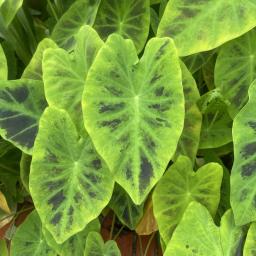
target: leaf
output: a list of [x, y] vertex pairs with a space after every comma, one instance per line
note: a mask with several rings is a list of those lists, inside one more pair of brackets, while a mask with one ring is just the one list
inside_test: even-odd
[[189, 255], [230, 256], [238, 255], [237, 253], [240, 244], [243, 239], [243, 233], [241, 228], [235, 226], [233, 215], [231, 210], [227, 211], [222, 218], [220, 227], [216, 227], [209, 213], [206, 208], [197, 202], [191, 202], [186, 210], [180, 223], [174, 232], [172, 238], [168, 244], [164, 256], [174, 255], [185, 256]]
[[149, 0], [128, 0], [124, 1], [116, 0], [102, 0], [96, 18], [94, 26], [103, 40], [106, 40], [109, 35], [113, 33], [119, 33], [122, 37], [133, 40], [136, 47], [138, 53], [143, 49], [148, 36], [149, 29], [150, 23], [150, 11]]
[[4, 2], [0, 7], [0, 21], [4, 23], [2, 24], [6, 27], [8, 27], [14, 18], [17, 12], [21, 7], [23, 3], [23, 0], [4, 0]]
[[253, 29], [241, 37], [226, 44], [221, 47], [217, 58], [215, 70], [215, 79], [216, 87], [220, 89], [220, 91], [226, 99], [230, 102], [229, 111], [230, 114], [233, 118], [245, 104], [248, 99], [248, 91], [249, 87], [253, 81], [256, 77], [256, 61], [255, 63], [256, 49], [255, 43], [256, 37], [256, 29]]
[[46, 106], [46, 103], [44, 98], [43, 85], [41, 81], [30, 80], [26, 79], [19, 79], [21, 80], [4, 81], [0, 81], [0, 135], [5, 139], [11, 142], [17, 147], [26, 153], [31, 154], [35, 138], [37, 133], [38, 127], [38, 122], [41, 115], [43, 111]]
[[104, 244], [104, 242], [102, 238], [99, 233], [95, 232], [90, 232], [88, 236], [86, 241], [86, 245], [84, 253], [84, 256], [121, 256], [121, 254], [117, 246], [116, 242], [112, 240], [108, 241]]
[[43, 55], [45, 50], [50, 48], [54, 49], [58, 47], [57, 46], [51, 39], [45, 38], [39, 43], [35, 53], [30, 61], [30, 62], [25, 69], [22, 75], [22, 78], [38, 80], [42, 80], [42, 65]]
[[[210, 163], [203, 166], [194, 173], [192, 164], [189, 158], [184, 156], [180, 156], [175, 163], [171, 166], [163, 177], [159, 182], [156, 187], [153, 194], [153, 198], [154, 214], [157, 220], [161, 236], [166, 244], [168, 243], [175, 228], [180, 221], [187, 207], [191, 201], [197, 201], [203, 204], [210, 212], [214, 218], [220, 199], [220, 190], [223, 172], [222, 171], [222, 167], [216, 163]], [[179, 255], [178, 253], [173, 255]]]
[[5, 55], [5, 54], [1, 45], [0, 43], [0, 80], [7, 80], [8, 74], [8, 70], [7, 61]]
[[22, 155], [20, 163], [20, 174], [21, 180], [23, 185], [27, 191], [28, 193], [29, 191], [29, 181], [30, 167], [32, 158], [31, 156], [24, 153], [22, 153]]
[[76, 37], [76, 43], [74, 51], [74, 54], [70, 54], [66, 51], [62, 49], [52, 49], [46, 50], [43, 60], [43, 78], [45, 89], [46, 98], [50, 106], [62, 108], [68, 111], [75, 123], [80, 129], [84, 129], [84, 125], [81, 121], [82, 110], [81, 105], [82, 93], [84, 89], [85, 80], [89, 69], [98, 51], [104, 43], [90, 26], [83, 26], [79, 31]]
[[159, 23], [159, 16], [157, 12], [156, 12], [154, 8], [150, 8], [150, 21], [151, 27], [155, 35], [157, 34], [157, 30]]
[[57, 243], [62, 243], [78, 232], [83, 230], [88, 223], [97, 217], [110, 200], [114, 184], [113, 178], [104, 162], [96, 152], [88, 136], [79, 137], [74, 124], [66, 111], [52, 107], [48, 107], [40, 119], [39, 132], [36, 139], [31, 166], [30, 179], [30, 191], [36, 208], [44, 225], [54, 237]]
[[256, 187], [253, 185], [256, 181], [256, 117], [255, 113], [256, 95], [256, 81], [254, 81], [249, 90], [249, 101], [234, 119], [233, 130], [234, 156], [234, 162], [231, 173], [231, 205], [234, 212], [235, 220], [237, 225], [243, 225], [256, 220]]
[[184, 113], [184, 102], [181, 81], [181, 74], [178, 60], [173, 42], [169, 39], [151, 39], [146, 46], [144, 54], [139, 62], [134, 45], [130, 40], [124, 40], [120, 35], [111, 35], [98, 54], [88, 74], [82, 102], [84, 115], [85, 126], [98, 152], [106, 161], [116, 180], [127, 192], [135, 204], [141, 204], [163, 173], [170, 159], [174, 153], [183, 127]]
[[238, 37], [250, 30], [256, 26], [256, 18], [255, 14], [256, 10], [256, 4], [254, 0], [242, 0], [238, 1], [230, 0], [206, 0], [202, 1], [180, 0], [173, 0], [168, 2], [168, 3], [162, 18], [158, 30], [158, 36], [169, 36], [173, 38], [178, 50], [179, 56], [185, 56], [204, 51], [208, 51], [217, 47], [228, 41]]
[[117, 216], [120, 221], [125, 225], [129, 227], [130, 230], [135, 230], [136, 227], [143, 215], [144, 203], [140, 204], [142, 205], [137, 205], [133, 203], [133, 202], [129, 196], [122, 187], [117, 184], [116, 183], [115, 187], [109, 206], [114, 212]]
[[0, 240], [0, 246], [1, 256], [8, 256], [8, 251], [7, 244], [5, 240]]
[[43, 236], [42, 229], [42, 225], [39, 217], [36, 211], [33, 211], [27, 218], [18, 228], [12, 240], [11, 247], [11, 256], [22, 256], [26, 255], [41, 256], [55, 256], [57, 255], [54, 250], [49, 247], [46, 242], [46, 241]]
[[185, 99], [185, 118], [184, 127], [176, 150], [175, 159], [181, 154], [189, 157], [194, 162], [197, 152], [199, 144], [201, 128], [202, 119], [202, 115], [198, 108], [196, 104], [200, 97], [200, 95], [195, 81], [193, 77], [184, 64], [181, 61], [182, 79], [183, 88]]
[[252, 223], [248, 231], [244, 247], [243, 255], [246, 256], [254, 256], [256, 252], [256, 223]]
[[11, 214], [11, 211], [9, 207], [6, 199], [3, 193], [0, 191], [0, 209], [1, 209], [5, 212]]
[[55, 250], [59, 255], [68, 256], [83, 256], [85, 247], [86, 239], [88, 235], [88, 233], [92, 231], [96, 231], [99, 232], [100, 230], [100, 223], [98, 219], [91, 221], [88, 225], [87, 225], [85, 229], [71, 237], [67, 241], [62, 244], [57, 244], [50, 232], [45, 229], [43, 229], [43, 231], [45, 238], [47, 242], [51, 247], [55, 249]]
[[89, 25], [93, 25], [98, 9], [101, 0], [76, 0], [70, 7], [63, 15], [55, 26], [52, 33], [51, 38], [61, 47], [67, 50], [71, 50], [73, 47], [75, 42], [74, 37], [79, 30], [82, 26], [87, 24]]

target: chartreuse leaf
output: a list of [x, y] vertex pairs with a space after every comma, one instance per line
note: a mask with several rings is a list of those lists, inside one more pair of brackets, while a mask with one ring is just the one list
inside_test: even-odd
[[111, 240], [107, 241], [104, 245], [104, 242], [102, 238], [99, 233], [95, 232], [90, 232], [88, 236], [86, 241], [86, 245], [84, 253], [84, 256], [121, 256], [121, 254], [115, 241]]
[[38, 125], [39, 119], [43, 111], [47, 104], [44, 97], [43, 85], [41, 81], [38, 81], [26, 79], [19, 79], [21, 80], [4, 81], [0, 81], [0, 135], [5, 139], [11, 142], [17, 147], [26, 153], [31, 155], [34, 142], [38, 129]]
[[11, 245], [11, 256], [22, 256], [26, 255], [41, 256], [57, 256], [57, 254], [52, 248], [48, 246], [42, 232], [42, 225], [39, 217], [36, 211], [33, 211], [27, 218], [18, 228], [12, 240]]
[[252, 223], [248, 231], [246, 239], [244, 246], [243, 256], [255, 256], [256, 252], [256, 223]]
[[253, 0], [242, 0], [238, 1], [230, 0], [193, 0], [173, 0], [168, 2], [159, 26], [158, 33], [159, 36], [169, 36], [173, 38], [178, 50], [180, 56], [186, 56], [195, 53], [210, 50], [217, 47], [230, 40], [240, 36], [256, 26], [256, 18], [255, 14], [256, 10], [256, 2]]
[[220, 199], [220, 190], [223, 172], [222, 171], [222, 167], [216, 163], [210, 163], [203, 166], [194, 173], [192, 164], [189, 158], [184, 156], [180, 156], [175, 163], [171, 166], [163, 177], [159, 182], [156, 187], [153, 194], [153, 199], [154, 213], [157, 220], [161, 236], [165, 243], [168, 243], [175, 228], [182, 218], [184, 212], [191, 201], [198, 201], [208, 208], [214, 218]]
[[216, 227], [208, 211], [204, 206], [197, 202], [191, 202], [187, 208], [180, 223], [174, 232], [172, 237], [163, 256], [175, 255], [184, 256], [190, 255], [217, 256], [231, 256], [238, 255], [239, 246], [243, 238], [243, 232], [241, 227], [235, 226], [233, 215], [231, 210], [227, 211], [222, 218], [220, 227]]
[[248, 99], [248, 91], [249, 87], [253, 81], [256, 77], [256, 47], [255, 43], [256, 39], [256, 29], [253, 29], [241, 37], [226, 44], [221, 47], [217, 59], [215, 69], [215, 82], [216, 86], [230, 103], [229, 111], [233, 118], [245, 104]]
[[128, 0], [124, 1], [116, 0], [102, 0], [97, 15], [94, 26], [97, 31], [101, 37], [105, 40], [110, 34], [114, 33], [118, 33], [125, 38], [132, 39], [135, 45], [138, 52], [140, 52], [143, 48], [147, 39], [149, 30], [150, 22], [150, 11], [149, 0]]
[[8, 70], [7, 61], [2, 47], [0, 43], [0, 80], [6, 80], [8, 75]]
[[78, 233], [71, 237], [65, 242], [62, 244], [57, 244], [50, 232], [43, 228], [43, 232], [46, 240], [49, 245], [53, 248], [54, 248], [57, 253], [62, 256], [83, 256], [84, 254], [85, 245], [87, 236], [88, 236], [89, 232], [94, 231], [100, 232], [100, 223], [98, 219], [96, 219], [89, 223], [84, 230]]
[[20, 177], [23, 185], [28, 192], [29, 192], [29, 181], [30, 167], [32, 158], [31, 156], [24, 153], [23, 152], [21, 157], [20, 164]]
[[175, 158], [180, 154], [188, 156], [193, 162], [196, 156], [199, 144], [200, 138], [201, 127], [202, 119], [202, 115], [197, 106], [197, 101], [199, 100], [200, 96], [196, 83], [193, 77], [186, 67], [184, 63], [181, 62], [182, 78], [183, 89], [185, 98], [185, 119], [183, 131], [178, 144], [175, 156]]
[[256, 97], [256, 80], [251, 86], [249, 92], [249, 101], [245, 107], [241, 110], [234, 120], [233, 129], [234, 157], [234, 162], [231, 174], [231, 205], [234, 212], [235, 220], [237, 225], [242, 225], [256, 220], [256, 187], [253, 185], [256, 181], [256, 115], [255, 111]]
[[52, 39], [44, 38], [39, 44], [30, 62], [25, 69], [22, 75], [22, 79], [23, 78], [38, 80], [42, 80], [42, 67], [43, 55], [45, 50], [51, 48], [55, 49], [57, 46], [54, 41], [50, 40]]
[[117, 182], [125, 189], [135, 204], [141, 204], [152, 188], [161, 177], [170, 159], [174, 153], [183, 127], [184, 115], [184, 103], [179, 62], [174, 45], [171, 39], [165, 38], [154, 38], [149, 41], [145, 49], [144, 54], [139, 62], [135, 48], [131, 40], [125, 40], [119, 35], [114, 34], [109, 37], [106, 43], [99, 52], [88, 74], [82, 102], [86, 129], [90, 135], [97, 151], [101, 154], [114, 174]]
[[45, 111], [40, 120], [39, 131], [35, 144], [31, 166], [30, 179], [30, 191], [35, 205], [43, 224], [51, 233], [54, 237], [57, 243], [62, 243], [78, 232], [83, 230], [87, 224], [98, 216], [102, 210], [109, 202], [113, 189], [114, 181], [105, 163], [96, 152], [88, 136], [79, 137], [74, 124], [66, 111], [52, 107], [48, 107]]
[[77, 126], [84, 128], [83, 122], [81, 122], [82, 109], [81, 106], [82, 93], [84, 89], [84, 85], [87, 73], [98, 51], [103, 44], [103, 42], [95, 31], [89, 26], [83, 26], [79, 31], [76, 37], [76, 43], [74, 51], [74, 54], [70, 54], [66, 51], [62, 49], [50, 49], [45, 52], [43, 60], [43, 78], [45, 89], [46, 98], [50, 106], [62, 108], [68, 111]]
[[117, 184], [116, 183], [115, 187], [109, 206], [115, 213], [120, 221], [125, 225], [129, 227], [129, 229], [134, 230], [139, 222], [143, 215], [144, 203], [140, 205], [135, 205], [129, 196], [122, 187]]
[[74, 35], [75, 35], [83, 25], [93, 25], [98, 9], [101, 0], [76, 0], [70, 7], [63, 15], [57, 23], [54, 28], [51, 37], [59, 46], [65, 49], [70, 50], [72, 49], [75, 43]]

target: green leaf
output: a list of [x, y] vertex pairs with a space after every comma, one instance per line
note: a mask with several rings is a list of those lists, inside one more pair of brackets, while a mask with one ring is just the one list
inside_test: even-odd
[[41, 256], [55, 256], [58, 254], [48, 246], [42, 232], [42, 225], [39, 217], [36, 211], [33, 211], [27, 218], [18, 228], [12, 240], [11, 245], [11, 256], [22, 256], [26, 255]]
[[234, 157], [234, 162], [231, 174], [231, 205], [234, 212], [235, 220], [237, 225], [243, 225], [256, 220], [256, 187], [253, 185], [256, 181], [256, 118], [255, 114], [256, 94], [256, 80], [251, 86], [249, 93], [249, 101], [243, 109], [239, 113], [234, 120], [233, 129]]
[[22, 79], [23, 78], [38, 80], [42, 80], [42, 67], [43, 55], [45, 50], [51, 48], [55, 49], [57, 46], [51, 39], [45, 38], [39, 44], [30, 62], [25, 69], [22, 75]]
[[160, 37], [165, 36], [169, 36], [173, 38], [178, 50], [180, 56], [185, 56], [204, 51], [213, 49], [228, 41], [238, 37], [250, 30], [256, 26], [256, 2], [253, 0], [241, 0], [237, 1], [231, 0], [205, 0], [201, 1], [181, 0], [173, 0], [168, 2], [168, 3], [162, 18], [158, 30], [158, 34]]
[[130, 229], [134, 231], [136, 227], [143, 215], [144, 203], [140, 205], [135, 205], [129, 196], [122, 187], [117, 184], [116, 184], [109, 206], [115, 213], [120, 221]]
[[147, 39], [149, 30], [150, 22], [150, 11], [149, 0], [128, 0], [124, 1], [116, 0], [102, 0], [97, 15], [94, 26], [95, 28], [103, 39], [106, 40], [109, 35], [113, 33], [117, 33], [124, 37], [128, 39], [132, 39], [135, 45], [138, 52], [139, 53], [143, 48]]
[[0, 43], [0, 80], [7, 80], [8, 74], [8, 70], [7, 61], [5, 55], [5, 54], [1, 45]]
[[5, 240], [0, 240], [0, 246], [1, 256], [8, 256], [8, 251], [7, 244]]
[[57, 243], [62, 243], [78, 232], [84, 229], [87, 224], [97, 217], [110, 200], [114, 185], [114, 180], [104, 162], [96, 152], [88, 136], [79, 137], [74, 124], [66, 111], [52, 107], [48, 107], [45, 111], [40, 120], [38, 135], [36, 139], [31, 166], [30, 179], [30, 190], [34, 203], [44, 225], [54, 237]]
[[86, 24], [93, 25], [98, 9], [101, 0], [76, 0], [70, 7], [63, 15], [55, 26], [52, 33], [51, 38], [61, 47], [70, 50], [73, 48], [75, 42], [74, 37], [81, 27]]
[[243, 255], [246, 256], [255, 256], [256, 252], [256, 223], [252, 223], [248, 231], [244, 247]]
[[174, 45], [171, 39], [166, 38], [162, 39], [154, 38], [149, 41], [145, 49], [144, 54], [139, 62], [135, 48], [131, 40], [124, 40], [121, 36], [114, 34], [109, 37], [106, 43], [99, 52], [88, 74], [82, 102], [85, 122], [85, 126], [98, 152], [106, 161], [116, 180], [127, 192], [135, 204], [141, 204], [165, 171], [167, 165], [174, 153], [183, 127], [184, 115], [184, 103], [179, 62]]
[[216, 86], [224, 96], [230, 103], [229, 110], [230, 115], [234, 117], [245, 104], [248, 99], [248, 91], [249, 87], [253, 81], [256, 77], [256, 47], [255, 43], [256, 39], [256, 29], [250, 31], [243, 36], [239, 38], [228, 43], [221, 47], [217, 58], [215, 70], [215, 80]]
[[83, 256], [84, 254], [85, 245], [87, 236], [88, 236], [89, 232], [94, 231], [100, 232], [100, 223], [98, 219], [96, 219], [89, 223], [84, 230], [76, 234], [70, 238], [65, 242], [62, 244], [57, 244], [50, 232], [45, 229], [43, 229], [43, 231], [45, 238], [47, 242], [51, 247], [55, 249], [55, 250], [59, 255], [68, 256]]
[[[223, 174], [221, 165], [214, 163], [210, 163], [203, 166], [194, 173], [192, 164], [189, 158], [184, 156], [180, 156], [175, 163], [171, 166], [163, 177], [159, 182], [156, 187], [153, 194], [153, 201], [154, 213], [158, 223], [160, 233], [165, 243], [168, 243], [175, 228], [182, 218], [184, 212], [191, 201], [198, 201], [208, 208], [214, 218], [220, 199], [220, 188]], [[178, 253], [173, 255], [179, 255]]]
[[240, 255], [239, 253], [239, 246], [243, 238], [242, 228], [235, 226], [233, 215], [231, 210], [227, 211], [222, 218], [220, 227], [216, 227], [209, 213], [206, 208], [197, 202], [192, 202], [188, 207], [180, 223], [174, 232], [172, 238], [168, 244], [164, 256], [174, 255], [185, 256], [189, 255], [228, 256]]
[[29, 192], [29, 181], [30, 167], [32, 158], [31, 156], [24, 153], [22, 153], [22, 155], [20, 163], [20, 177], [23, 185], [28, 192]]
[[121, 254], [119, 250], [115, 241], [111, 240], [107, 241], [104, 245], [104, 242], [102, 238], [99, 233], [95, 232], [90, 232], [88, 236], [86, 241], [86, 245], [84, 253], [84, 256], [121, 256]]
[[11, 23], [15, 16], [17, 12], [21, 7], [23, 2], [23, 0], [5, 0], [3, 4], [1, 5], [0, 6], [0, 21], [4, 23], [2, 24], [6, 27], [8, 27], [10, 23]]
[[82, 93], [84, 89], [85, 80], [87, 76], [87, 73], [98, 51], [104, 43], [90, 26], [83, 26], [76, 36], [76, 43], [74, 53], [70, 54], [66, 51], [62, 49], [50, 49], [45, 52], [43, 60], [43, 78], [45, 89], [46, 98], [50, 106], [66, 109], [78, 127], [84, 129], [84, 125], [81, 119], [82, 111], [81, 107]]
[[43, 111], [46, 106], [46, 102], [44, 96], [43, 85], [41, 81], [38, 81], [26, 79], [19, 79], [21, 80], [4, 81], [0, 81], [0, 135], [5, 139], [11, 142], [17, 147], [26, 153], [31, 155], [34, 142], [38, 129], [38, 125], [39, 119]]
[[202, 119], [202, 115], [198, 108], [196, 104], [200, 97], [199, 91], [198, 90], [197, 85], [193, 77], [184, 64], [181, 61], [182, 79], [183, 88], [185, 99], [185, 118], [184, 127], [176, 151], [175, 158], [177, 158], [179, 154], [189, 156], [193, 163], [197, 153], [199, 144], [201, 128]]

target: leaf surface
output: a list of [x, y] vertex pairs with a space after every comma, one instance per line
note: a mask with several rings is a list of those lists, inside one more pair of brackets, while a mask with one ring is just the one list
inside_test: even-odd
[[246, 256], [254, 256], [256, 253], [256, 223], [252, 223], [250, 226], [250, 227], [247, 234], [246, 241], [245, 240], [243, 255]]
[[1, 45], [0, 43], [0, 80], [6, 80], [8, 75], [8, 70], [7, 61], [5, 55], [5, 54]]

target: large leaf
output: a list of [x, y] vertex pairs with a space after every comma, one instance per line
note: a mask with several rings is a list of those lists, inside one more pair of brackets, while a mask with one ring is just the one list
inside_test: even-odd
[[30, 191], [35, 205], [44, 225], [51, 233], [54, 237], [57, 243], [62, 243], [78, 232], [84, 229], [87, 224], [98, 216], [104, 207], [108, 204], [113, 190], [114, 182], [105, 163], [95, 151], [93, 146], [88, 136], [79, 137], [74, 124], [66, 111], [57, 109], [49, 106], [45, 111], [40, 120], [39, 131], [35, 144], [31, 166], [30, 179]]
[[7, 62], [5, 55], [5, 54], [1, 45], [0, 43], [0, 80], [6, 80], [8, 75], [8, 71]]
[[212, 256], [229, 256], [240, 255], [242, 254], [237, 254], [239, 251], [239, 246], [243, 238], [242, 228], [235, 226], [233, 215], [231, 210], [227, 211], [222, 218], [220, 227], [216, 227], [209, 213], [205, 207], [196, 202], [192, 202], [188, 207], [180, 223], [174, 232], [173, 236], [169, 243], [165, 252], [164, 256], [176, 255], [181, 256], [193, 255]]
[[104, 244], [104, 242], [102, 238], [99, 233], [95, 232], [90, 232], [88, 236], [86, 241], [86, 245], [84, 253], [84, 256], [121, 256], [121, 254], [117, 246], [116, 242], [112, 240], [108, 241]]
[[256, 80], [251, 86], [249, 93], [250, 98], [248, 103], [239, 113], [234, 120], [233, 131], [234, 155], [234, 162], [231, 174], [231, 205], [234, 212], [235, 220], [237, 225], [242, 225], [256, 220], [256, 186], [254, 186], [256, 179], [256, 114], [255, 110], [256, 98]]
[[153, 194], [153, 200], [154, 212], [159, 228], [161, 236], [165, 243], [168, 243], [175, 228], [182, 218], [184, 212], [191, 201], [198, 201], [208, 208], [212, 216], [214, 217], [220, 200], [220, 190], [222, 178], [222, 167], [216, 163], [210, 163], [203, 166], [195, 172], [193, 171], [193, 167], [190, 159], [184, 156], [180, 156], [176, 162], [172, 165], [157, 185]]
[[256, 254], [256, 223], [252, 223], [248, 231], [244, 247], [243, 255], [246, 256], [255, 256]]
[[39, 119], [43, 111], [47, 104], [44, 97], [43, 85], [41, 81], [30, 80], [26, 79], [19, 79], [21, 80], [4, 81], [0, 81], [0, 132], [1, 136], [12, 143], [17, 147], [26, 153], [31, 155], [34, 142], [38, 129], [38, 125]]
[[11, 243], [11, 256], [23, 256], [27, 255], [40, 256], [57, 256], [57, 253], [52, 249], [47, 244], [42, 232], [42, 225], [39, 217], [36, 211], [33, 211], [16, 231]]
[[132, 39], [139, 53], [142, 50], [144, 46], [148, 36], [150, 21], [150, 13], [149, 0], [128, 0], [124, 1], [116, 0], [102, 0], [97, 15], [94, 26], [97, 31], [101, 37], [105, 40], [110, 34], [114, 33], [118, 33], [125, 38]]
[[202, 119], [202, 115], [198, 108], [196, 104], [200, 97], [199, 91], [198, 90], [197, 85], [193, 77], [184, 64], [181, 61], [182, 79], [183, 88], [185, 99], [185, 118], [184, 127], [177, 148], [175, 156], [176, 158], [179, 154], [189, 156], [193, 163], [196, 156], [199, 144], [200, 138], [201, 127]]
[[83, 123], [81, 120], [82, 111], [81, 106], [82, 94], [87, 73], [98, 51], [101, 47], [104, 44], [95, 31], [89, 26], [83, 26], [79, 31], [76, 37], [76, 43], [74, 53], [70, 54], [66, 51], [62, 49], [50, 49], [45, 52], [43, 60], [43, 78], [45, 89], [46, 98], [50, 106], [55, 106], [67, 110], [77, 126], [84, 129]]
[[131, 40], [124, 40], [121, 36], [114, 34], [109, 37], [106, 43], [99, 52], [88, 74], [82, 103], [84, 114], [85, 126], [92, 139], [97, 150], [103, 157], [114, 174], [117, 182], [126, 190], [133, 201], [137, 204], [141, 204], [152, 188], [161, 177], [169, 161], [174, 153], [183, 127], [184, 115], [184, 103], [179, 62], [173, 42], [169, 38], [162, 39], [154, 38], [149, 41], [145, 49], [144, 54], [139, 62], [135, 48]]
[[256, 26], [256, 2], [253, 0], [241, 0], [237, 1], [231, 0], [198, 0], [194, 1], [188, 0], [173, 0], [168, 2], [167, 6], [164, 13], [159, 26], [158, 33], [159, 36], [169, 36], [173, 38], [178, 50], [180, 56], [186, 56], [195, 53], [210, 50], [217, 47], [222, 44], [243, 34], [250, 30]]
[[94, 231], [99, 232], [100, 230], [100, 224], [98, 220], [99, 219], [96, 219], [89, 223], [84, 230], [78, 233], [71, 237], [65, 242], [62, 244], [57, 244], [50, 232], [43, 228], [43, 232], [46, 240], [49, 245], [53, 248], [54, 248], [57, 253], [62, 256], [83, 256], [84, 254], [85, 245], [87, 236], [88, 236], [89, 232]]
[[60, 19], [54, 28], [51, 36], [54, 41], [56, 41], [59, 46], [69, 50], [73, 48], [75, 42], [74, 37], [81, 27], [86, 24], [93, 25], [97, 12], [101, 0], [78, 0], [73, 3]]
[[255, 60], [256, 50], [256, 30], [255, 28], [241, 37], [228, 43], [221, 47], [217, 58], [215, 70], [215, 82], [216, 86], [226, 98], [230, 103], [229, 109], [230, 115], [234, 117], [245, 104], [248, 99], [248, 91], [249, 87], [253, 81], [256, 77], [256, 64]]
[[51, 39], [45, 38], [39, 44], [30, 62], [25, 69], [22, 75], [22, 79], [23, 78], [38, 80], [42, 80], [42, 67], [43, 55], [45, 50], [51, 48], [57, 48], [57, 45]]

